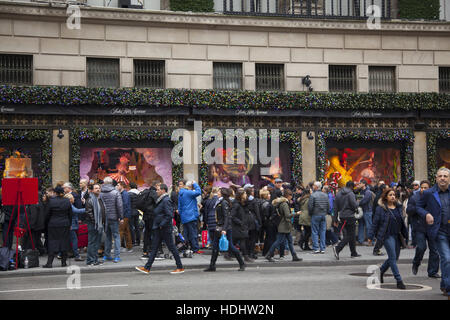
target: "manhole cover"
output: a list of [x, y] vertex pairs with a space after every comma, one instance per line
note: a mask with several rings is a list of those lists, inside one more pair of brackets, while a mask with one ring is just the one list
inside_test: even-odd
[[396, 283], [386, 283], [382, 284], [378, 284], [368, 285], [368, 289], [388, 290], [397, 291], [425, 291], [432, 290], [432, 288], [428, 286], [417, 284], [405, 284], [406, 288], [407, 289], [398, 289]]
[[[417, 290], [422, 289], [425, 287], [420, 285], [405, 284], [406, 288], [405, 290]], [[398, 289], [396, 284], [392, 283], [393, 284], [380, 284], [380, 288], [383, 289]]]
[[[352, 276], [365, 277], [370, 277], [375, 275], [372, 273], [351, 273], [348, 275]], [[384, 274], [384, 277], [393, 277], [393, 274]]]

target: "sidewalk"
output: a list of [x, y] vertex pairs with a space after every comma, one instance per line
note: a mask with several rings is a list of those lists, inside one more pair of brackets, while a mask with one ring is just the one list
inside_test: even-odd
[[[246, 264], [247, 268], [277, 267], [286, 266], [310, 267], [313, 266], [334, 266], [357, 265], [367, 266], [384, 262], [388, 256], [373, 256], [372, 251], [374, 247], [357, 246], [357, 252], [363, 256], [356, 258], [350, 258], [350, 251], [347, 246], [340, 254], [340, 260], [336, 261], [331, 247], [327, 248], [325, 254], [311, 254], [311, 251], [301, 251], [298, 246], [294, 246], [299, 257], [304, 260], [300, 262], [292, 262], [291, 255], [285, 256], [284, 260], [277, 260], [278, 256], [274, 257], [277, 262], [269, 262], [259, 254], [258, 258], [255, 262]], [[147, 260], [141, 260], [142, 248], [138, 247], [133, 247], [134, 253], [121, 253], [122, 262], [116, 263], [109, 261], [100, 266], [87, 266], [85, 262], [78, 262], [73, 259], [67, 259], [68, 266], [75, 265], [80, 267], [82, 273], [99, 273], [133, 271], [136, 266], [143, 266]], [[60, 260], [55, 258], [52, 269], [45, 269], [41, 267], [47, 262], [47, 257], [40, 257], [40, 267], [28, 269], [20, 269], [0, 272], [0, 278], [5, 277], [16, 277], [67, 274], [67, 267], [61, 268]], [[204, 254], [197, 254], [190, 258], [182, 258], [182, 263], [186, 269], [201, 269], [206, 268], [209, 264], [211, 256], [211, 250], [204, 250]], [[175, 269], [175, 261], [171, 259], [167, 259], [159, 261], [155, 261], [151, 270], [170, 270]], [[415, 254], [415, 249], [403, 249], [400, 255], [399, 264], [410, 264]], [[219, 256], [216, 264], [217, 268], [238, 268], [238, 264], [236, 260], [228, 261], [223, 258], [223, 256]], [[426, 252], [423, 264], [426, 264], [428, 260], [428, 253]], [[84, 259], [86, 254], [81, 254]]]

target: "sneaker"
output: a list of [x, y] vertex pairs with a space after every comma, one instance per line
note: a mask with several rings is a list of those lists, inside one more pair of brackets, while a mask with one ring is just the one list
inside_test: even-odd
[[326, 251], [322, 250], [321, 249], [320, 254], [325, 254], [325, 252]]
[[125, 252], [129, 253], [133, 253], [134, 252], [133, 249], [129, 249]]
[[185, 269], [184, 271], [184, 268], [178, 269], [179, 268], [175, 269], [176, 270], [169, 272], [172, 274], [179, 274], [184, 273]]
[[119, 258], [114, 258], [113, 262], [116, 263], [123, 261]]
[[92, 265], [96, 266], [100, 266], [104, 264], [103, 261], [97, 261]]
[[156, 256], [158, 257], [155, 257], [155, 261], [158, 261], [165, 260], [165, 258], [160, 256]]
[[84, 259], [83, 258], [79, 256], [80, 257], [77, 257], [73, 260], [78, 261], [84, 261]]
[[90, 267], [92, 267], [96, 264], [93, 262], [85, 264]]
[[104, 256], [103, 259], [105, 261], [113, 261], [113, 258], [111, 257]]
[[311, 253], [312, 254], [320, 254], [320, 251], [318, 250], [316, 250]]
[[150, 270], [145, 268], [146, 267], [135, 267], [136, 270], [143, 273], [148, 274], [150, 273]]
[[141, 257], [142, 258], [148, 259], [149, 257], [149, 255], [144, 253]]
[[337, 261], [338, 259], [339, 261], [339, 253], [336, 248], [336, 246], [334, 246], [332, 247], [334, 255]]

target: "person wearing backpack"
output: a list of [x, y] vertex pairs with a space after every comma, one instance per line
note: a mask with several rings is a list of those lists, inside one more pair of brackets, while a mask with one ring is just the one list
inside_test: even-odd
[[268, 254], [264, 257], [270, 262], [274, 262], [274, 259], [273, 259], [275, 248], [283, 243], [287, 240], [288, 246], [292, 256], [292, 261], [302, 261], [302, 259], [298, 257], [295, 251], [293, 246], [293, 242], [291, 233], [293, 230], [292, 218], [294, 217], [294, 213], [291, 213], [290, 205], [289, 204], [292, 199], [293, 195], [292, 191], [289, 189], [283, 189], [283, 196], [273, 200], [272, 204], [278, 212], [280, 219], [277, 231], [278, 231], [277, 238], [269, 250]]
[[262, 224], [260, 215], [258, 202], [254, 196], [254, 186], [249, 184], [244, 186], [244, 189], [247, 194], [247, 207], [249, 216], [248, 219], [248, 225], [249, 235], [247, 243], [247, 250], [248, 250], [247, 254], [250, 259], [258, 259], [255, 250], [255, 245], [256, 245], [260, 229]]
[[322, 186], [321, 182], [316, 181], [313, 185], [313, 192], [308, 203], [308, 211], [311, 217], [311, 225], [313, 245], [313, 253], [316, 254], [320, 253], [323, 254], [325, 253], [326, 243], [326, 216], [330, 211], [330, 205], [328, 197], [322, 190]]
[[360, 257], [356, 250], [356, 238], [355, 234], [356, 224], [355, 212], [358, 207], [358, 204], [356, 200], [356, 197], [353, 191], [355, 185], [353, 181], [349, 181], [343, 189], [339, 191], [337, 195], [336, 194], [335, 205], [336, 214], [334, 217], [334, 223], [337, 227], [339, 219], [342, 226], [341, 232], [344, 229], [344, 238], [337, 245], [332, 247], [336, 259], [339, 260], [339, 254], [348, 243], [350, 248], [351, 253], [351, 257]]
[[266, 256], [270, 248], [276, 240], [277, 232], [277, 225], [273, 221], [272, 215], [274, 211], [272, 204], [270, 200], [272, 196], [268, 190], [260, 190], [260, 198], [262, 199], [261, 210], [261, 216], [263, 217], [264, 225], [263, 225], [265, 232], [265, 236], [263, 250], [262, 255]]
[[249, 216], [248, 212], [246, 212], [247, 200], [247, 195], [244, 189], [240, 188], [236, 192], [234, 201], [232, 203], [231, 213], [233, 236], [233, 244], [239, 244], [240, 250], [244, 257], [244, 261], [249, 262], [253, 262], [247, 255], [248, 224], [247, 220]]
[[217, 194], [218, 198], [215, 204], [215, 229], [213, 233], [212, 244], [213, 242], [213, 249], [210, 264], [208, 268], [203, 271], [208, 272], [212, 272], [216, 271], [216, 263], [219, 253], [219, 242], [222, 235], [226, 236], [228, 240], [228, 253], [234, 255], [238, 261], [240, 267], [237, 271], [245, 271], [245, 264], [240, 252], [233, 244], [233, 236], [232, 231], [233, 231], [231, 219], [231, 208], [233, 204], [230, 199], [231, 194], [231, 190], [226, 188], [221, 188]]
[[139, 212], [137, 208], [138, 197], [139, 197], [140, 192], [137, 188], [137, 185], [132, 182], [128, 185], [130, 186], [129, 194], [130, 200], [131, 210], [130, 225], [129, 223], [132, 241], [133, 246], [140, 246], [140, 241], [141, 237], [139, 227]]
[[311, 235], [311, 217], [308, 211], [308, 205], [311, 194], [311, 190], [308, 185], [304, 191], [301, 197], [297, 199], [299, 206], [299, 213], [300, 213], [298, 221], [299, 225], [303, 227], [303, 231], [299, 242], [299, 246], [302, 250], [306, 251], [310, 251], [313, 249], [309, 247], [309, 242]]
[[372, 205], [374, 198], [373, 194], [370, 189], [366, 180], [361, 179], [358, 186], [360, 195], [364, 197], [360, 200], [359, 205], [363, 210], [363, 218], [359, 220], [358, 225], [358, 243], [363, 245], [366, 236], [368, 239], [368, 243], [371, 244], [373, 240], [368, 237], [369, 230], [371, 229], [372, 221]]
[[137, 201], [136, 207], [143, 212], [144, 229], [143, 242], [143, 254], [141, 258], [148, 259], [149, 257], [149, 252], [151, 248], [151, 236], [154, 214], [154, 210], [156, 203], [158, 197], [156, 192], [156, 188], [159, 184], [159, 181], [154, 181], [151, 187], [142, 191], [139, 195]]

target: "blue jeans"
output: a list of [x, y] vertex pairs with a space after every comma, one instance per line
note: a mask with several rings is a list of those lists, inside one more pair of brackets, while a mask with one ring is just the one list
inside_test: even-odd
[[[314, 251], [318, 251], [320, 247], [320, 251], [325, 251], [326, 245], [326, 216], [312, 216], [311, 223], [312, 239], [313, 245], [313, 249]], [[320, 241], [319, 243], [319, 239], [320, 237]]]
[[114, 237], [114, 258], [120, 258], [120, 249], [121, 241], [120, 243], [119, 222], [117, 221], [108, 221], [107, 224], [105, 232], [106, 233], [105, 250], [105, 255], [107, 258], [111, 258], [111, 255], [112, 241]]
[[425, 252], [427, 249], [427, 243], [428, 241], [429, 253], [429, 258], [427, 271], [429, 276], [437, 274], [439, 270], [439, 254], [435, 242], [427, 236], [427, 234], [423, 232], [416, 232], [416, 243], [417, 245], [413, 261], [413, 265], [420, 266], [422, 260]]
[[[277, 238], [276, 240], [271, 247], [268, 254], [269, 256], [273, 256], [275, 249], [285, 242], [287, 242], [289, 249], [293, 257], [294, 255], [295, 257], [296, 253], [294, 250], [292, 237], [290, 233], [279, 233], [277, 234]], [[284, 256], [284, 251], [283, 254]]]
[[184, 226], [183, 234], [184, 238], [185, 237], [186, 241], [190, 242], [192, 251], [196, 252], [199, 250], [198, 239], [198, 225], [197, 220], [186, 223], [182, 225]]
[[363, 216], [362, 218], [358, 220], [358, 242], [362, 244], [365, 240], [365, 236], [368, 235], [370, 228], [371, 230], [372, 222], [372, 212], [364, 212]]
[[380, 270], [381, 273], [385, 273], [389, 267], [390, 267], [396, 280], [398, 281], [402, 281], [397, 264], [397, 260], [399, 259], [400, 253], [400, 242], [397, 236], [388, 235], [384, 242], [384, 246], [387, 252], [388, 258], [381, 267]]
[[78, 243], [77, 230], [71, 230], [70, 233], [72, 249], [75, 259], [79, 257], [78, 247]]
[[450, 295], [450, 235], [444, 233], [439, 231], [436, 240], [435, 240], [440, 257], [441, 270], [442, 274], [442, 278], [440, 287], [446, 289], [448, 295]]
[[98, 250], [100, 246], [101, 243], [103, 230], [97, 231], [94, 224], [88, 222], [87, 224], [88, 228], [88, 242], [87, 255], [86, 262], [87, 264], [94, 263], [98, 261]]

